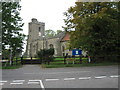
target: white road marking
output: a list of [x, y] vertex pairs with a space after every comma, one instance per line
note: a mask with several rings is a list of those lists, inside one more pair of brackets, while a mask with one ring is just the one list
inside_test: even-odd
[[13, 80], [13, 82], [24, 82], [26, 80]]
[[39, 83], [41, 86], [42, 90], [45, 90], [45, 88], [42, 82], [42, 80], [29, 80], [29, 85], [30, 83], [34, 83], [34, 84], [39, 82]]
[[4, 83], [9, 81], [0, 81], [0, 83]]
[[24, 83], [22, 83], [9, 83], [12, 85], [20, 85]]
[[75, 80], [75, 78], [64, 78], [64, 80]]
[[113, 75], [109, 77], [113, 78], [118, 78], [120, 76], [118, 75]]
[[40, 84], [40, 82], [28, 82], [28, 84]]
[[81, 77], [78, 79], [82, 80], [91, 79], [91, 77]]
[[46, 79], [46, 81], [55, 81], [60, 79]]
[[42, 89], [45, 90], [45, 88], [42, 82], [42, 80], [40, 80], [40, 84]]
[[4, 83], [0, 83], [1, 86], [5, 84]]
[[97, 76], [94, 78], [99, 79], [106, 78], [108, 76]]
[[40, 82], [40, 80], [28, 80], [31, 82]]

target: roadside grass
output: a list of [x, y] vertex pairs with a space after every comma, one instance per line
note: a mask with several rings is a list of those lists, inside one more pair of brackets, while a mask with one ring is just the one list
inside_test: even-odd
[[86, 63], [78, 64], [62, 64], [58, 63], [60, 64], [55, 64], [51, 63], [50, 65], [44, 64], [41, 65], [42, 68], [56, 68], [69, 67], [82, 67], [95, 66], [105, 66], [114, 65], [118, 65], [118, 63], [104, 62], [102, 63], [88, 63], [84, 64]]
[[0, 69], [17, 69], [22, 67], [22, 65], [14, 65], [12, 66], [0, 67]]
[[[117, 62], [101, 62], [101, 63], [88, 63], [88, 59], [87, 58], [82, 58], [82, 64], [80, 64], [79, 58], [75, 61], [75, 64], [72, 63], [72, 61], [69, 61], [69, 64], [64, 64], [64, 61], [61, 60], [61, 58], [58, 58], [54, 60], [53, 62], [50, 62], [49, 66], [48, 64], [43, 64], [41, 65], [42, 68], [63, 68], [63, 67], [90, 67], [90, 66], [108, 66], [108, 65], [118, 65], [118, 63]], [[64, 60], [64, 59], [63, 59]], [[61, 60], [61, 61], [60, 60]]]

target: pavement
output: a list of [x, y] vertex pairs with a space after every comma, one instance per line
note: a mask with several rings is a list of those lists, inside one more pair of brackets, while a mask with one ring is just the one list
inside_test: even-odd
[[118, 67], [117, 65], [109, 66], [101, 66], [83, 67], [75, 67], [57, 68], [41, 68], [40, 65], [24, 65], [22, 68], [10, 70], [2, 70], [2, 79], [0, 82], [0, 86], [3, 88], [39, 88], [42, 90], [46, 90], [48, 88], [53, 88], [51, 89], [58, 88], [74, 88], [72, 89], [79, 88], [112, 88], [110, 89], [114, 88], [118, 88], [119, 85], [118, 80], [120, 76], [120, 75], [118, 72]]

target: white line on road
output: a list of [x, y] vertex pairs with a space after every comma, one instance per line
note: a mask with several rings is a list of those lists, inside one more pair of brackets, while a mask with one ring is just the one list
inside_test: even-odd
[[78, 79], [82, 80], [91, 79], [91, 77], [81, 77]]
[[113, 75], [109, 77], [113, 78], [118, 78], [120, 76], [118, 75]]
[[13, 82], [24, 82], [26, 80], [13, 80]]
[[40, 82], [28, 82], [28, 84], [40, 84]]
[[4, 83], [0, 83], [1, 86], [5, 84]]
[[42, 80], [40, 80], [40, 83], [42, 90], [45, 90], [45, 88], [43, 84]]
[[106, 78], [108, 76], [97, 76], [94, 78], [99, 79]]
[[12, 85], [22, 85], [24, 83], [9, 83]]
[[38, 84], [38, 81], [41, 86], [42, 90], [45, 90], [45, 88], [43, 84], [42, 80], [29, 80], [29, 84], [30, 82], [35, 84], [37, 82]]
[[46, 79], [46, 81], [55, 81], [60, 79]]
[[64, 78], [64, 80], [75, 80], [75, 78]]
[[4, 83], [9, 81], [0, 81], [0, 83]]
[[35, 82], [40, 82], [40, 80], [30, 80], [28, 81]]

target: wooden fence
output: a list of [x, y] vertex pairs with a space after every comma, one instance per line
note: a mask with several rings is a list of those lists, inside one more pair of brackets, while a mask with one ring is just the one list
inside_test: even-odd
[[[44, 63], [47, 64], [45, 63], [50, 64], [50, 62], [57, 62], [58, 60], [54, 60], [57, 59], [59, 58], [59, 61], [65, 62], [63, 63], [66, 64], [67, 64], [66, 57], [55, 57], [53, 58], [55, 59], [51, 61], [48, 60], [44, 62], [44, 60], [42, 61], [41, 59], [37, 58], [31, 58], [33, 57], [29, 58], [25, 58], [21, 57], [22, 58], [16, 58], [12, 61], [12, 65], [18, 65], [22, 64], [20, 65], [31, 64], [40, 64]], [[6, 62], [2, 62], [2, 66], [6, 66], [10, 65], [10, 62], [8, 61]], [[77, 58], [79, 58], [79, 62], [81, 65], [82, 61], [82, 57], [74, 57], [74, 59]]]

